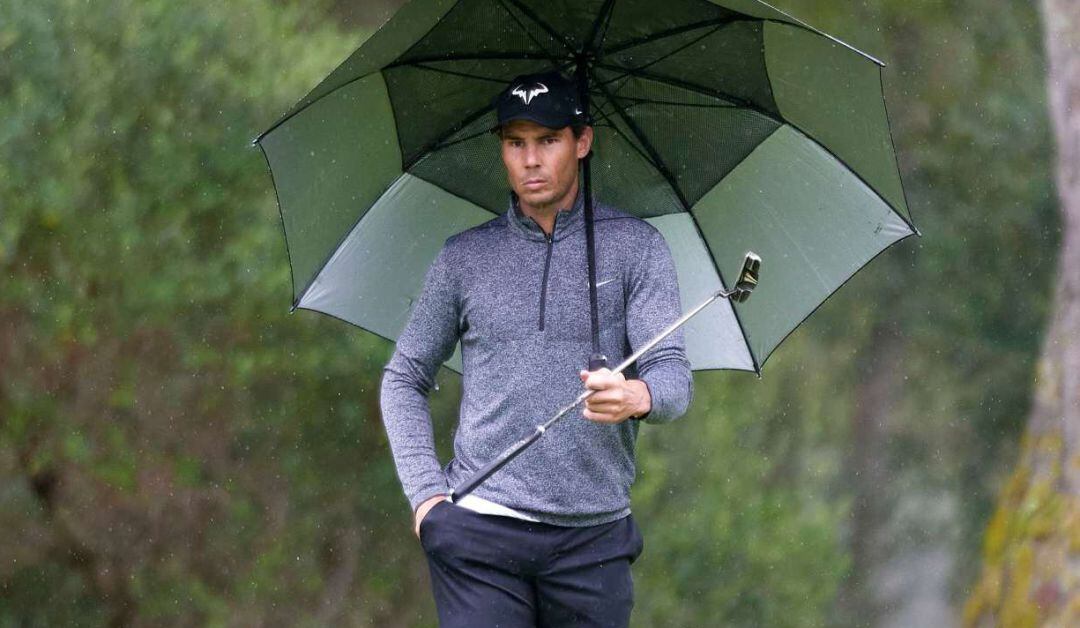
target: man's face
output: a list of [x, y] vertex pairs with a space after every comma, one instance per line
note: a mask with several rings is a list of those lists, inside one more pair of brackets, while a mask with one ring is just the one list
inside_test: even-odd
[[571, 128], [552, 129], [527, 120], [515, 120], [504, 125], [501, 135], [501, 153], [510, 185], [522, 202], [537, 208], [547, 208], [561, 201], [568, 194], [576, 180], [578, 160], [588, 155], [592, 139], [592, 127], [586, 127], [580, 138], [574, 138]]

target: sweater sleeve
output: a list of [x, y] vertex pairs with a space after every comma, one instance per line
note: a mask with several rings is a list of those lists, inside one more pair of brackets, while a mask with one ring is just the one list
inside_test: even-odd
[[[631, 273], [626, 315], [627, 333], [632, 352], [646, 344], [682, 315], [678, 280], [672, 255], [662, 234], [653, 228], [637, 264]], [[681, 326], [640, 357], [636, 363], [637, 378], [645, 382], [651, 398], [651, 410], [639, 419], [651, 424], [668, 423], [678, 418], [686, 412], [693, 398], [693, 382], [691, 366], [685, 352], [683, 330]]]
[[427, 271], [422, 291], [397, 342], [391, 358], [384, 369], [380, 393], [380, 408], [399, 479], [413, 512], [425, 500], [435, 495], [449, 493], [450, 489], [436, 455], [428, 398], [428, 394], [440, 365], [450, 357], [459, 338], [459, 302], [458, 285], [449, 256], [449, 243], [445, 244]]

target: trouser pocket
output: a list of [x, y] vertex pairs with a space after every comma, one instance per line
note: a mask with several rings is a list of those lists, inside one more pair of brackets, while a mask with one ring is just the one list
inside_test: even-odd
[[644, 548], [644, 539], [638, 524], [631, 513], [627, 518], [629, 522], [632, 534], [634, 547], [630, 562], [632, 563], [638, 559], [642, 553]]
[[441, 516], [441, 512], [448, 506], [453, 506], [448, 500], [443, 500], [436, 503], [430, 508], [421, 522], [419, 528], [419, 537], [421, 545], [425, 550], [428, 549], [429, 541], [432, 531], [433, 526], [436, 526], [436, 520]]

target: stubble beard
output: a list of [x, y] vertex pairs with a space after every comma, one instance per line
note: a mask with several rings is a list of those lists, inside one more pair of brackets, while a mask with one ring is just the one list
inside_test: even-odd
[[[531, 207], [539, 211], [547, 212], [552, 210], [556, 211], [561, 208], [556, 206], [559, 201], [573, 188], [574, 182], [574, 178], [570, 176], [569, 180], [563, 188], [546, 194], [535, 200], [530, 199], [526, 194], [518, 193], [519, 200], [526, 202]], [[573, 201], [571, 198], [571, 205]]]

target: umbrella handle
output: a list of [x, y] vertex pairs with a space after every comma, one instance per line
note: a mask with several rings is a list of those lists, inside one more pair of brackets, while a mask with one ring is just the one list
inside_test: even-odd
[[[454, 502], [470, 493], [493, 474], [539, 439], [552, 426], [596, 391], [588, 388], [580, 394], [574, 402], [563, 408], [548, 421], [536, 427], [535, 431], [505, 450], [456, 487], [450, 491], [449, 499]], [[732, 290], [718, 290], [700, 304], [674, 322], [617, 366], [611, 373], [616, 374], [622, 372], [650, 349], [715, 300], [719, 298], [727, 298], [742, 302], [756, 286], [757, 274], [761, 259], [749, 252], [740, 279]], [[755, 264], [752, 269], [754, 281], [751, 285], [744, 280], [752, 258]]]

